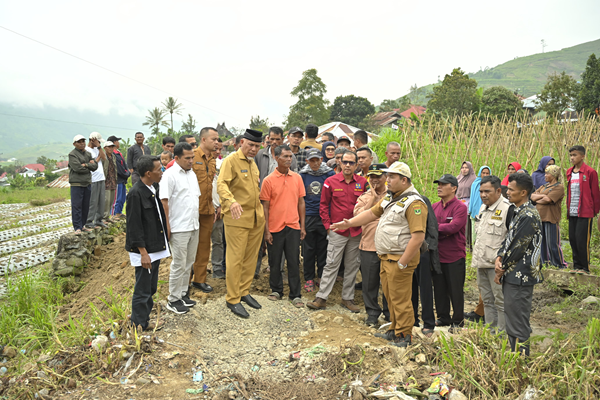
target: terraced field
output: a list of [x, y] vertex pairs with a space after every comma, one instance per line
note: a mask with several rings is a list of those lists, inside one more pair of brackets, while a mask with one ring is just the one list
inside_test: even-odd
[[72, 231], [71, 220], [70, 202], [67, 201], [34, 208], [27, 203], [11, 204], [0, 204], [0, 295], [4, 294], [6, 290], [5, 280], [7, 274], [42, 264], [50, 260], [54, 255], [57, 243], [60, 236]]

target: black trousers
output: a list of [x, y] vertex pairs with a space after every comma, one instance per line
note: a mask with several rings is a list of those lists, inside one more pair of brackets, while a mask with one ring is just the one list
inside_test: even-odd
[[590, 244], [592, 229], [592, 218], [569, 217], [569, 241], [572, 249], [573, 259], [573, 268], [582, 270], [589, 271], [590, 249]]
[[149, 320], [149, 316], [152, 310], [154, 302], [152, 296], [156, 293], [158, 280], [160, 260], [151, 263], [152, 267], [150, 271], [142, 267], [135, 267], [135, 274], [136, 280], [132, 300], [132, 306], [131, 321], [134, 326], [142, 326], [143, 330], [147, 328]]
[[380, 284], [380, 273], [381, 259], [378, 257], [376, 252], [360, 250], [361, 263], [360, 267], [362, 276], [362, 294], [367, 314], [378, 318], [382, 312], [389, 321], [390, 317], [390, 314], [387, 301], [382, 292], [382, 299], [383, 307], [379, 306], [378, 299]]
[[270, 270], [270, 277], [269, 282], [272, 291], [278, 293], [283, 297], [283, 282], [281, 268], [281, 262], [284, 251], [286, 256], [289, 288], [289, 299], [301, 298], [301, 288], [299, 267], [300, 247], [300, 230], [291, 228], [287, 226], [281, 231], [276, 233], [272, 233], [273, 240], [273, 244], [267, 244]]
[[[320, 216], [306, 216], [305, 224], [306, 236], [303, 242], [303, 255], [304, 261], [303, 272], [305, 281], [313, 280], [317, 277], [321, 277], [326, 264], [328, 239], [327, 238], [327, 232], [322, 223]], [[315, 263], [316, 265], [316, 276], [315, 273]]]
[[[433, 275], [434, 295], [437, 314], [438, 318], [442, 323], [463, 326], [464, 324], [464, 286], [466, 271], [466, 266], [465, 259], [463, 258], [451, 263], [441, 263], [442, 274], [437, 274]], [[450, 305], [452, 305], [453, 313], [452, 318], [450, 315]]]
[[70, 189], [71, 198], [72, 220], [74, 230], [79, 230], [83, 228], [88, 218], [91, 190], [90, 186], [83, 187], [79, 186], [71, 186]]
[[506, 325], [506, 331], [513, 353], [516, 349], [517, 341], [521, 347], [520, 351], [529, 356], [529, 345], [528, 341], [532, 330], [530, 326], [530, 316], [532, 305], [533, 290], [534, 286], [515, 285], [504, 282], [502, 286], [504, 298], [504, 309]]
[[428, 251], [421, 253], [420, 262], [413, 274], [412, 293], [412, 301], [415, 319], [415, 326], [419, 326], [419, 315], [418, 311], [419, 307], [419, 293], [421, 302], [423, 325], [425, 329], [435, 329], [435, 320], [433, 294], [432, 275], [430, 264], [430, 256]]
[[223, 243], [223, 253], [222, 270], [223, 274], [226, 274], [226, 253], [227, 245], [225, 235], [225, 226], [223, 226], [223, 239], [222, 237]]

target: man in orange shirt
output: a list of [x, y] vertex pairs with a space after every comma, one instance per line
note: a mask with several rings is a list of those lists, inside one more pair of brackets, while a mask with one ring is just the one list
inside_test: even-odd
[[289, 290], [290, 288], [289, 299], [295, 307], [303, 307], [304, 305], [301, 299], [301, 286], [299, 268], [299, 249], [301, 240], [305, 238], [305, 190], [302, 178], [296, 173], [290, 170], [293, 154], [290, 148], [286, 145], [282, 145], [275, 148], [274, 154], [278, 165], [274, 171], [263, 180], [260, 197], [264, 209], [265, 221], [265, 241], [267, 242], [270, 268], [270, 286], [273, 293], [267, 297], [274, 301], [283, 298], [283, 283], [280, 265], [284, 252], [287, 262]]

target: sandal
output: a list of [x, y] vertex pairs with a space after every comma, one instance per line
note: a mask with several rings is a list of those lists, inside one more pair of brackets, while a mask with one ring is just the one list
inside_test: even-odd
[[315, 287], [315, 282], [312, 280], [307, 280], [304, 286], [305, 291], [308, 292], [313, 292]]
[[162, 329], [166, 321], [162, 320], [158, 323], [158, 325], [153, 321], [149, 321], [145, 331], [158, 330]]
[[422, 328], [421, 332], [425, 337], [429, 338], [433, 335], [434, 331], [434, 329]]
[[272, 301], [277, 301], [281, 299], [281, 295], [280, 294], [276, 292], [272, 292], [267, 298]]
[[82, 233], [81, 229], [79, 229], [74, 232], [76, 235], [80, 235]]
[[301, 308], [305, 306], [301, 299], [302, 298], [295, 298], [289, 301], [297, 308]]

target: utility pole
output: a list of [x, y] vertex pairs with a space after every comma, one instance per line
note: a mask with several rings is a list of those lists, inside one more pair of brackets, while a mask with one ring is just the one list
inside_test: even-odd
[[546, 48], [547, 46], [547, 45], [544, 39], [541, 40], [542, 49], [542, 53], [544, 53], [545, 46]]

